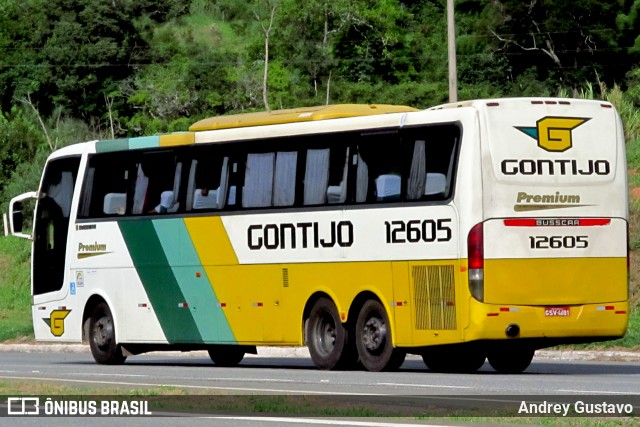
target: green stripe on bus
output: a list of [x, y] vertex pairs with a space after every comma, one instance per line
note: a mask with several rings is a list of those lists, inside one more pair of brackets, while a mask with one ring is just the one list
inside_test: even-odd
[[206, 273], [201, 263], [183, 219], [159, 219], [152, 221], [166, 257], [181, 290], [185, 297], [203, 340], [210, 343], [236, 343], [235, 338]]
[[96, 142], [96, 152], [100, 153], [104, 152], [121, 151], [129, 149], [129, 139], [115, 139], [113, 140], [103, 140]]
[[119, 226], [136, 269], [167, 340], [171, 343], [185, 342], [196, 343], [202, 342], [202, 337], [199, 332], [189, 307], [184, 305], [186, 301], [170, 266], [154, 227], [150, 220], [117, 222]]

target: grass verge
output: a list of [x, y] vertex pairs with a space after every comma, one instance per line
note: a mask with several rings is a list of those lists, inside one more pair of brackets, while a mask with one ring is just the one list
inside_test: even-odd
[[0, 237], [0, 342], [21, 337], [33, 337], [33, 332], [31, 316], [30, 279], [30, 241], [11, 237]]

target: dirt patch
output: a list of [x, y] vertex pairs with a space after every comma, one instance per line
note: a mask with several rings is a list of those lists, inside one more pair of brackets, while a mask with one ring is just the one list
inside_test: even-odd
[[640, 187], [635, 187], [630, 190], [630, 194], [632, 198], [636, 199], [640, 199]]

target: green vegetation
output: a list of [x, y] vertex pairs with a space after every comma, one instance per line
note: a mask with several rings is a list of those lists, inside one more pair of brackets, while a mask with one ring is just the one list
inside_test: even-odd
[[33, 336], [31, 316], [30, 279], [30, 245], [26, 240], [14, 238], [2, 238], [0, 240], [0, 342], [6, 340]]

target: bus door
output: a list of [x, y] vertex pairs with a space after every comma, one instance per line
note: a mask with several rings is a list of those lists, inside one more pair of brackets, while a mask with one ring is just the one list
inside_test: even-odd
[[32, 293], [34, 297], [34, 303], [40, 303], [62, 299], [68, 290], [64, 289], [65, 261], [73, 195], [80, 162], [80, 156], [75, 156], [50, 160], [46, 167], [36, 208], [33, 241], [32, 268]]

